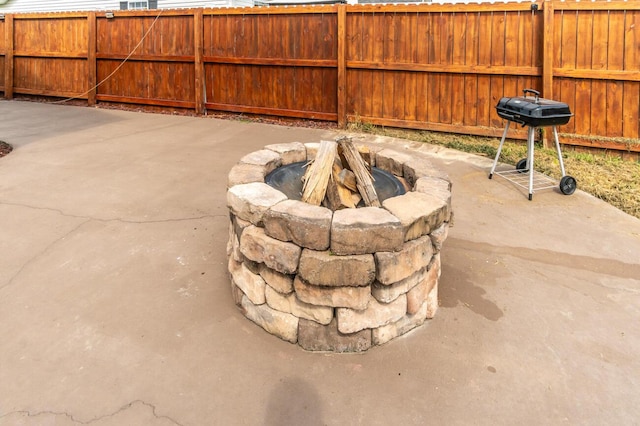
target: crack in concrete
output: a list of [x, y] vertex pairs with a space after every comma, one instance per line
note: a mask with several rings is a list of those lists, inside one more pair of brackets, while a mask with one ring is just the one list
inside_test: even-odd
[[0, 419], [7, 417], [13, 414], [25, 415], [29, 417], [48, 416], [63, 416], [78, 424], [89, 425], [98, 421], [114, 417], [138, 404], [150, 408], [153, 415], [156, 419], [163, 419], [168, 421], [177, 426], [184, 426], [183, 424], [169, 416], [158, 414], [156, 406], [143, 400], [138, 399], [130, 402], [122, 406], [114, 412], [90, 419], [91, 420], [83, 421], [75, 418], [71, 413], [65, 412], [43, 411], [33, 412], [26, 410], [17, 410], [9, 412], [0, 416]]
[[58, 213], [59, 214], [64, 217], [76, 218], [83, 219], [90, 219], [90, 218], [83, 216], [74, 215], [68, 214], [63, 211], [62, 210], [48, 207], [44, 207], [28, 205], [24, 204], [7, 202], [5, 201], [0, 201], [0, 205], [3, 205], [15, 207], [21, 207], [36, 210], [40, 210]]
[[4, 284], [0, 286], [0, 291], [11, 285], [16, 278], [31, 264], [39, 258], [46, 253], [54, 246], [59, 242], [63, 240], [71, 234], [78, 230], [82, 226], [90, 221], [90, 219], [87, 219], [76, 226], [60, 237], [53, 241], [49, 244], [42, 250], [26, 261], [14, 275]]
[[185, 218], [163, 219], [144, 221], [137, 221], [118, 218], [110, 219], [105, 219], [92, 217], [72, 215], [67, 214], [57, 209], [42, 207], [37, 207], [25, 205], [9, 203], [4, 203], [0, 202], [0, 205], [7, 205], [44, 210], [55, 212], [63, 216], [78, 219], [83, 219], [85, 220], [59, 238], [53, 241], [42, 250], [26, 261], [14, 275], [5, 283], [0, 285], [0, 290], [10, 286], [17, 277], [24, 271], [26, 267], [51, 249], [56, 244], [70, 235], [84, 225], [92, 221], [100, 222], [104, 223], [113, 222], [132, 224], [146, 224], [169, 223], [174, 223], [214, 218], [227, 217], [227, 214], [210, 214]]
[[116, 222], [132, 224], [146, 224], [165, 223], [182, 222], [195, 220], [208, 219], [219, 217], [228, 217], [228, 215], [218, 215], [211, 214], [207, 215], [197, 216], [185, 218], [163, 219], [144, 221], [140, 221], [121, 219], [95, 219], [93, 220], [104, 222]]
[[162, 223], [179, 222], [204, 219], [208, 218], [227, 217], [227, 214], [207, 214], [199, 216], [195, 216], [182, 218], [175, 218], [151, 220], [131, 220], [120, 218], [104, 218], [69, 214], [59, 209], [48, 207], [43, 207], [17, 203], [4, 202], [0, 202], [0, 205], [5, 205], [10, 206], [27, 208], [31, 209], [48, 211], [57, 213], [64, 217], [80, 219], [94, 220], [94, 221], [106, 223], [107, 222], [117, 222], [135, 224], [147, 224]]

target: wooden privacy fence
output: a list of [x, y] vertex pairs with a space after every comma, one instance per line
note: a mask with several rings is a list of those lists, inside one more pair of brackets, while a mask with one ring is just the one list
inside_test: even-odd
[[[334, 121], [343, 126], [350, 120], [389, 126], [491, 136], [500, 135], [504, 124], [493, 109], [500, 97], [520, 95], [525, 87], [540, 90], [543, 96], [568, 103], [575, 116], [563, 129], [562, 143], [640, 153], [640, 3], [620, 0], [585, 2], [548, 0], [530, 3], [435, 5], [344, 5], [277, 8], [209, 9], [113, 12], [113, 19], [104, 12], [5, 15], [0, 22], [0, 85], [7, 99], [17, 94], [85, 98], [89, 104], [112, 102], [194, 109], [199, 115], [207, 110], [273, 115]], [[511, 137], [525, 137], [523, 129], [515, 129]]]

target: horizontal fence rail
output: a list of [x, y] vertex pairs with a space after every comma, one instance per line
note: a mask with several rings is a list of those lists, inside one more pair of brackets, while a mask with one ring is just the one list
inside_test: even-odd
[[[199, 114], [209, 110], [333, 121], [344, 127], [349, 122], [363, 122], [396, 127], [491, 136], [501, 135], [504, 124], [493, 108], [503, 96], [519, 96], [525, 88], [539, 89], [544, 97], [566, 102], [576, 116], [561, 130], [564, 144], [640, 153], [640, 2], [617, 0], [591, 2], [542, 0], [532, 3], [468, 4], [353, 5], [132, 11], [31, 14], [6, 14], [0, 22], [0, 89], [8, 99], [18, 94], [83, 99], [89, 104], [109, 102], [192, 109]], [[526, 138], [524, 129], [513, 129], [511, 137]]]

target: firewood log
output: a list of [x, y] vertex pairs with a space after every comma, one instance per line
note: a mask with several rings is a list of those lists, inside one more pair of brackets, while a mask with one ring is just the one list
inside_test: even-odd
[[358, 191], [362, 197], [366, 206], [381, 207], [377, 194], [373, 185], [373, 177], [367, 168], [366, 164], [359, 152], [353, 143], [349, 138], [342, 138], [337, 141], [339, 149], [347, 164], [343, 164], [345, 168], [349, 168], [354, 174], [356, 178], [356, 184]]
[[328, 183], [325, 203], [326, 207], [333, 211], [346, 208], [355, 208], [357, 204], [354, 204], [351, 191], [345, 186], [340, 183], [339, 178], [339, 174], [344, 170], [336, 161], [333, 165], [332, 177]]
[[314, 205], [319, 206], [325, 197], [328, 183], [332, 173], [332, 167], [336, 157], [337, 151], [337, 143], [332, 141], [321, 141], [318, 151], [315, 158], [312, 163], [308, 166], [303, 178], [303, 183], [304, 181], [301, 201]]

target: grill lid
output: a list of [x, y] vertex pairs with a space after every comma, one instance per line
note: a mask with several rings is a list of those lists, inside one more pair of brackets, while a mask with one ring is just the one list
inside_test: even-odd
[[[500, 117], [523, 125], [527, 125], [537, 127], [560, 125], [566, 124], [570, 119], [572, 115], [569, 106], [565, 103], [548, 99], [540, 98], [538, 92], [531, 89], [524, 89], [524, 96], [516, 97], [502, 97], [496, 106], [497, 113]], [[528, 96], [527, 93], [533, 93], [536, 97]]]

